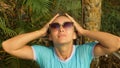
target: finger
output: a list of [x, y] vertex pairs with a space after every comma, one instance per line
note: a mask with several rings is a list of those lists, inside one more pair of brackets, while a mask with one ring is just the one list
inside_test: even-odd
[[69, 14], [65, 13], [65, 14], [68, 18], [73, 19]]
[[69, 14], [65, 13], [65, 14], [72, 22], [76, 22]]
[[59, 15], [59, 13], [58, 13], [50, 20], [49, 24], [53, 22]]
[[59, 13], [58, 13], [45, 25], [45, 27], [48, 31], [49, 25], [50, 24], [59, 16]]
[[81, 28], [80, 24], [79, 24], [74, 20], [75, 19], [68, 14], [66, 13], [64, 14], [74, 23], [75, 27], [80, 26]]

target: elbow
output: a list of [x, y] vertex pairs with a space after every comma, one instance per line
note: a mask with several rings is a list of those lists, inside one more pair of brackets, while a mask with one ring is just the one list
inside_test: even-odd
[[113, 46], [116, 46], [109, 49], [113, 52], [114, 52], [119, 50], [120, 48], [120, 41], [117, 41], [119, 42], [115, 45]]
[[3, 51], [9, 52], [8, 45], [9, 44], [5, 41], [3, 42], [2, 43], [2, 48], [5, 50]]
[[111, 53], [118, 51], [120, 48], [120, 41], [115, 45], [113, 46], [115, 47], [112, 47], [108, 48], [110, 54]]
[[116, 46], [115, 44], [116, 48], [115, 47], [116, 51], [120, 49], [120, 37], [118, 37], [117, 39]]
[[118, 49], [120, 49], [120, 36], [118, 39]]
[[118, 36], [117, 41], [114, 46], [115, 47], [111, 47], [110, 50], [114, 52], [119, 50], [120, 48], [120, 38]]

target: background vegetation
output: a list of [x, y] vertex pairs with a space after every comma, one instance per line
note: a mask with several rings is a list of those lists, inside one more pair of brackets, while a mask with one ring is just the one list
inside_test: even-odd
[[[33, 31], [38, 29], [42, 28], [42, 26], [46, 23], [57, 13], [66, 13], [66, 12], [75, 18], [80, 24], [84, 24], [81, 22], [82, 18], [82, 12], [81, 8], [82, 8], [80, 0], [44, 0], [0, 0], [0, 68], [39, 68], [39, 67], [34, 61], [19, 59], [10, 55], [5, 52], [4, 51], [1, 46], [1, 43], [5, 40], [17, 35], [20, 34]], [[104, 31], [112, 33], [117, 35], [120, 36], [120, 5], [120, 0], [104, 0], [103, 3], [102, 8], [103, 12], [102, 17], [101, 30]], [[44, 44], [44, 42], [40, 40], [36, 40], [29, 43], [32, 44], [37, 43], [37, 44], [41, 43]], [[112, 60], [108, 62], [114, 63], [114, 61]], [[103, 59], [103, 60], [107, 61], [104, 59]], [[115, 67], [117, 68], [119, 66]]]
[[106, 31], [116, 35], [120, 36], [120, 0], [106, 0], [102, 2], [102, 16], [101, 29], [102, 31]]
[[[101, 26], [101, 30], [104, 31], [114, 34], [120, 37], [120, 0], [104, 0], [102, 3], [102, 15]], [[120, 50], [117, 52], [116, 52], [119, 56], [119, 60], [118, 57], [115, 56], [115, 54], [112, 54], [100, 57], [99, 60], [99, 64], [97, 64], [101, 67], [99, 68], [120, 68]]]

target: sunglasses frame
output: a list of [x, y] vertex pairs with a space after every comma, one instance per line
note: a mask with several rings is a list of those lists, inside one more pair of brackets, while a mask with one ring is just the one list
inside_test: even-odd
[[[60, 29], [61, 25], [65, 30], [65, 28], [73, 26], [73, 22], [64, 22], [62, 25], [56, 22], [54, 23], [49, 24], [49, 26], [51, 29], [55, 29], [56, 30]], [[67, 23], [69, 23], [66, 27], [65, 24]]]

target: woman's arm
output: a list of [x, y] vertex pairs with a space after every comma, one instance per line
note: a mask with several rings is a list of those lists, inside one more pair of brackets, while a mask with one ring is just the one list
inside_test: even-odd
[[42, 29], [32, 32], [19, 35], [9, 39], [3, 42], [2, 45], [3, 49], [10, 54], [11, 54], [18, 57], [28, 59], [33, 59], [33, 52], [31, 47], [26, 45], [28, 44], [26, 43], [28, 43], [33, 40], [37, 39], [37, 38], [45, 36], [49, 27], [49, 24], [60, 14], [57, 14], [57, 15], [53, 17], [50, 21], [50, 22], [47, 23]]
[[81, 35], [84, 36], [88, 37], [95, 40], [99, 41], [99, 44], [96, 45], [94, 49], [94, 52], [95, 56], [100, 56], [111, 53], [117, 51], [120, 47], [120, 37], [114, 35], [109, 33], [97, 31], [92, 31], [83, 29], [70, 15], [66, 14], [67, 17], [68, 15], [68, 18], [72, 19], [70, 20], [74, 22], [74, 25], [77, 31], [79, 36]]

